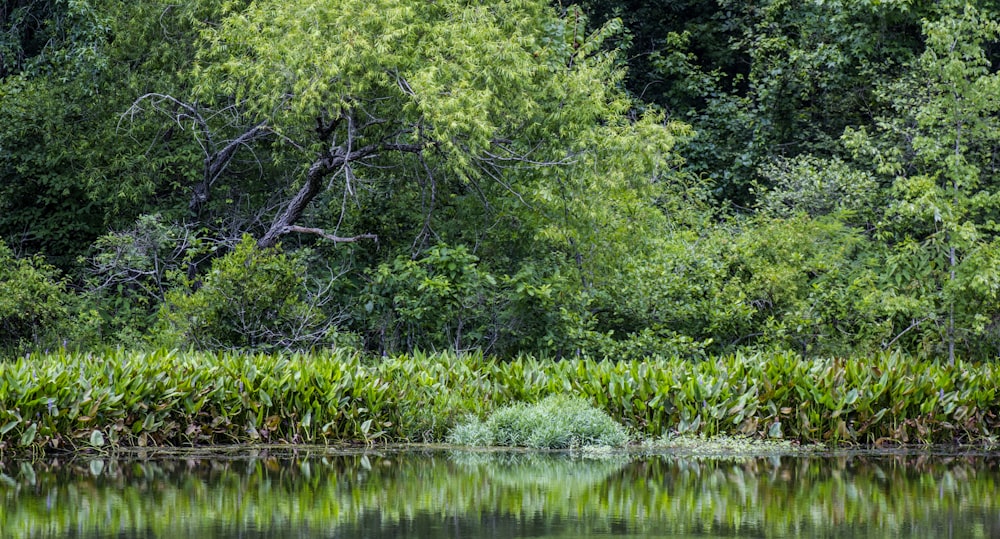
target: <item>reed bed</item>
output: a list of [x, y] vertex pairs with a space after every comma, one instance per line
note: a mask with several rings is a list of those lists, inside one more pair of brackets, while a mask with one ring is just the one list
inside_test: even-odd
[[728, 434], [836, 444], [995, 443], [1000, 411], [996, 392], [1000, 381], [1000, 367], [994, 363], [945, 365], [889, 354], [863, 359], [803, 359], [791, 354], [733, 355], [699, 363], [678, 358], [625, 362], [578, 359], [558, 361], [525, 357], [503, 362], [478, 355], [424, 354], [374, 359], [349, 351], [308, 354], [213, 354], [164, 350], [139, 353], [116, 351], [103, 354], [62, 352], [27, 356], [0, 363], [0, 453], [38, 453], [49, 451], [145, 446], [194, 446], [241, 443], [435, 442], [444, 440], [451, 429], [471, 415], [484, 419], [499, 407], [538, 402], [552, 394], [584, 399], [625, 426], [636, 441], [676, 433], [709, 435]]

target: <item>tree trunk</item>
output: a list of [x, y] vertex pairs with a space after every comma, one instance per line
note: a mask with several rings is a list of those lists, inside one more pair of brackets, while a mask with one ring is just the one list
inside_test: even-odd
[[322, 181], [330, 167], [327, 159], [320, 159], [313, 163], [308, 172], [306, 181], [279, 217], [275, 219], [268, 231], [258, 240], [257, 245], [260, 249], [273, 248], [277, 243], [279, 238], [288, 232], [288, 228], [298, 221], [308, 205], [322, 190]]
[[[424, 148], [420, 145], [398, 144], [381, 144], [365, 146], [353, 151], [341, 146], [329, 154], [321, 156], [310, 166], [305, 183], [299, 190], [282, 213], [277, 217], [268, 230], [257, 242], [258, 249], [274, 248], [281, 236], [291, 232], [305, 230], [295, 225], [312, 200], [323, 191], [325, 178], [329, 175], [350, 166], [352, 162], [374, 156], [384, 151], [392, 151], [418, 153]], [[371, 235], [359, 235], [345, 240], [353, 241], [360, 238], [375, 237]], [[320, 235], [329, 238], [333, 236], [322, 233]], [[318, 229], [307, 229], [313, 234]]]

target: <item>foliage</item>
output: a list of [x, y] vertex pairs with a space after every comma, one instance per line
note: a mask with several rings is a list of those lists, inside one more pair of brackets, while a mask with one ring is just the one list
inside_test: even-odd
[[791, 159], [780, 159], [762, 168], [761, 174], [770, 186], [758, 195], [761, 214], [782, 218], [789, 218], [803, 212], [813, 218], [831, 216], [842, 222], [864, 229], [870, 228], [877, 221], [884, 203], [880, 199], [879, 186], [874, 175], [867, 171], [854, 169], [838, 158], [825, 159], [803, 154]]
[[[841, 444], [954, 443], [996, 442], [1000, 370], [993, 363], [948, 365], [890, 354], [858, 359], [807, 360], [793, 354], [762, 354], [727, 356], [697, 363], [675, 358], [640, 361], [540, 360], [525, 357], [502, 363], [474, 354], [457, 357], [449, 354], [388, 357], [375, 362], [341, 349], [333, 353], [256, 355], [166, 352], [128, 353], [120, 350], [101, 355], [68, 352], [23, 356], [0, 365], [0, 450], [18, 453], [77, 448], [275, 442], [294, 443], [439, 441], [470, 416], [487, 417], [508, 405], [514, 408], [498, 417], [510, 420], [526, 417], [522, 403], [537, 403], [552, 395], [562, 396], [535, 411], [567, 409], [564, 427], [589, 414], [564, 400], [576, 399], [594, 406], [639, 436], [657, 438], [667, 434], [727, 434]], [[559, 432], [543, 430], [536, 440], [567, 443]], [[591, 416], [584, 426], [602, 423]]]
[[466, 423], [457, 425], [448, 436], [449, 442], [457, 445], [526, 447], [548, 449], [582, 448], [589, 446], [621, 447], [630, 439], [626, 431], [603, 412], [593, 408], [587, 401], [555, 395], [534, 404], [519, 403], [495, 410], [484, 422], [474, 417]]
[[[590, 1], [565, 7], [541, 0], [466, 2], [214, 0], [167, 5], [151, 0], [17, 0], [0, 6], [0, 236], [42, 282], [66, 283], [53, 316], [19, 326], [16, 347], [168, 344], [196, 348], [305, 348], [355, 342], [371, 352], [480, 351], [507, 359], [532, 353], [557, 358], [702, 359], [739, 350], [794, 351], [806, 357], [855, 356], [895, 349], [918, 358], [991, 359], [1000, 351], [1000, 241], [996, 229], [1000, 38], [998, 2], [718, 0]], [[246, 234], [255, 238], [260, 254], [241, 247], [247, 267], [227, 256]], [[50, 320], [77, 319], [56, 329]]]
[[4, 243], [0, 240], [0, 352], [12, 353], [56, 345], [59, 337], [56, 327], [65, 323], [70, 313], [69, 300], [64, 281], [59, 272], [40, 257], [17, 258]]
[[185, 269], [207, 250], [197, 235], [180, 227], [167, 224], [159, 214], [140, 216], [131, 228], [106, 234], [93, 242], [91, 253], [81, 261], [86, 263], [86, 291], [82, 299], [91, 306], [100, 319], [99, 331], [108, 342], [118, 341], [131, 346], [139, 345], [142, 335], [155, 322], [157, 313], [167, 296], [167, 292]]
[[874, 139], [866, 130], [850, 130], [845, 136], [858, 155], [875, 161], [877, 172], [892, 180], [892, 203], [883, 234], [893, 240], [896, 250], [884, 274], [890, 287], [915, 300], [898, 314], [920, 327], [911, 337], [938, 351], [946, 350], [949, 360], [954, 362], [956, 344], [975, 354], [981, 342], [995, 352], [1000, 282], [992, 268], [998, 258], [996, 224], [997, 211], [995, 163], [1000, 141], [996, 115], [1000, 109], [1000, 78], [988, 53], [988, 44], [1000, 38], [1000, 26], [990, 14], [964, 2], [946, 2], [939, 17], [925, 21], [923, 31], [928, 47], [912, 64], [912, 72], [887, 85], [885, 98], [892, 104], [894, 115], [882, 119]]
[[139, 121], [125, 137], [121, 115], [152, 81], [161, 86], [174, 85], [179, 63], [191, 62], [183, 53], [185, 30], [190, 38], [190, 18], [197, 7], [162, 7], [153, 2], [133, 2], [76, 0], [15, 2], [12, 18], [3, 20], [13, 26], [0, 40], [4, 42], [22, 32], [19, 46], [25, 51], [16, 71], [0, 78], [0, 179], [0, 236], [16, 248], [43, 255], [63, 269], [70, 269], [94, 239], [105, 233], [109, 224], [125, 226], [154, 204], [149, 212], [176, 215], [176, 200], [169, 196], [180, 179], [176, 165], [187, 161], [190, 150], [178, 141], [155, 136]]
[[391, 353], [412, 351], [419, 346], [435, 349], [450, 349], [458, 353], [471, 346], [488, 350], [494, 328], [490, 327], [492, 320], [489, 303], [494, 295], [495, 279], [477, 266], [478, 258], [462, 246], [437, 245], [428, 250], [420, 259], [414, 260], [401, 255], [391, 264], [382, 264], [372, 273], [367, 287], [360, 297], [363, 309], [361, 315], [367, 322], [367, 330], [378, 344], [378, 350]]
[[335, 334], [332, 322], [321, 309], [324, 297], [308, 297], [303, 266], [294, 259], [274, 250], [258, 250], [253, 239], [247, 235], [233, 252], [213, 261], [211, 270], [188, 288], [180, 286], [167, 292], [155, 331], [157, 341], [176, 346], [192, 346], [198, 349], [305, 349], [325, 342]]
[[750, 187], [761, 180], [759, 169], [776, 158], [792, 158], [804, 153], [826, 158], [841, 153], [836, 141], [846, 126], [869, 125], [877, 103], [872, 97], [871, 81], [894, 77], [921, 50], [920, 20], [935, 9], [926, 2], [853, 2], [835, 1], [795, 3], [782, 0], [705, 2], [664, 0], [642, 2], [622, 1], [583, 1], [584, 6], [598, 24], [612, 17], [621, 17], [631, 36], [621, 44], [628, 48], [630, 72], [625, 85], [644, 104], [655, 103], [692, 124], [698, 135], [686, 142], [681, 152], [689, 161], [688, 169], [713, 181], [716, 197], [747, 207], [754, 203]]
[[617, 278], [608, 289], [616, 291], [599, 302], [599, 329], [610, 338], [614, 353], [592, 356], [631, 359], [674, 356], [700, 358], [750, 346], [771, 349], [796, 350], [805, 355], [848, 354], [857, 350], [876, 351], [888, 338], [890, 313], [879, 306], [884, 297], [875, 282], [880, 253], [869, 245], [859, 231], [829, 217], [810, 218], [802, 213], [785, 218], [770, 216], [731, 219], [697, 230], [676, 231], [662, 240], [646, 257], [622, 260]]

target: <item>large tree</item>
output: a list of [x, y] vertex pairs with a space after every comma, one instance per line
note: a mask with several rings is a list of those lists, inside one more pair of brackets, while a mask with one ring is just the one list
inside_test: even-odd
[[436, 236], [434, 213], [458, 197], [479, 197], [485, 208], [496, 204], [496, 196], [507, 197], [545, 218], [563, 215], [567, 201], [596, 185], [589, 179], [608, 171], [597, 159], [607, 148], [640, 153], [622, 146], [622, 140], [642, 134], [642, 162], [627, 174], [616, 171], [607, 180], [639, 187], [652, 185], [657, 170], [668, 169], [676, 128], [655, 115], [636, 120], [625, 117], [631, 103], [615, 87], [619, 74], [610, 55], [600, 51], [601, 40], [619, 27], [615, 21], [593, 34], [585, 34], [578, 11], [563, 19], [543, 1], [527, 0], [496, 2], [408, 2], [344, 0], [323, 2], [293, 1], [257, 1], [246, 7], [231, 7], [220, 24], [204, 30], [197, 63], [190, 75], [195, 90], [185, 95], [145, 94], [132, 111], [153, 110], [171, 117], [179, 127], [191, 129], [204, 151], [203, 170], [192, 186], [192, 208], [216, 196], [216, 179], [234, 174], [229, 165], [236, 154], [253, 155], [274, 181], [272, 197], [256, 209], [258, 246], [271, 247], [289, 233], [313, 233], [339, 243], [374, 237], [375, 230], [353, 230], [345, 217], [354, 209], [393, 196], [419, 207], [418, 230], [403, 232], [427, 239]]

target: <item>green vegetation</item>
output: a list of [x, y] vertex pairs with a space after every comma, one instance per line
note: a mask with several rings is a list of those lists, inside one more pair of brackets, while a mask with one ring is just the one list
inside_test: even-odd
[[671, 358], [638, 361], [540, 360], [524, 357], [502, 362], [474, 354], [458, 357], [449, 354], [401, 356], [372, 360], [357, 353], [255, 355], [160, 352], [91, 354], [63, 352], [44, 356], [29, 355], [0, 365], [0, 450], [15, 453], [142, 446], [188, 446], [235, 443], [294, 443], [443, 441], [451, 431], [454, 441], [556, 447], [624, 443], [622, 424], [638, 441], [672, 434], [737, 435], [808, 442], [882, 444], [947, 442], [994, 443], [1000, 409], [996, 395], [1000, 371], [994, 364], [941, 365], [885, 354], [866, 361], [804, 360], [794, 355], [738, 355], [700, 363]]
[[0, 7], [0, 290], [0, 354], [11, 357], [64, 345], [71, 349], [298, 351], [348, 347], [378, 356], [425, 351], [640, 361], [675, 356], [700, 360], [738, 353], [799, 353], [803, 358], [872, 357], [891, 351], [921, 361], [989, 361], [1000, 351], [1000, 207], [996, 158], [1000, 153], [1000, 5], [995, 0], [806, 2], [729, 0], [719, 2], [582, 0], [578, 6], [544, 0], [407, 3], [365, 0], [211, 0], [175, 6], [147, 0], [17, 0]]
[[69, 312], [68, 304], [70, 299], [64, 283], [56, 269], [46, 263], [41, 257], [15, 258], [8, 247], [0, 240], [0, 349], [18, 352], [50, 346], [58, 346], [58, 343], [46, 342], [52, 335], [51, 328], [64, 324]]
[[548, 449], [582, 448], [592, 446], [622, 447], [630, 440], [626, 431], [603, 412], [594, 408], [585, 401], [554, 394], [535, 404], [518, 403], [495, 410], [485, 422], [474, 417], [456, 426], [447, 437], [451, 444], [477, 446], [506, 446]]
[[[0, 387], [0, 447], [8, 449], [250, 441], [439, 440], [469, 413], [466, 439], [502, 443], [490, 424], [557, 394], [605, 412], [635, 435], [738, 433], [764, 438], [853, 443], [991, 440], [997, 417], [994, 366], [1000, 347], [1000, 7], [996, 0], [722, 1], [554, 1], [210, 0], [171, 6], [149, 0], [17, 0], [0, 6]], [[516, 440], [539, 445], [587, 444], [552, 431]]]

